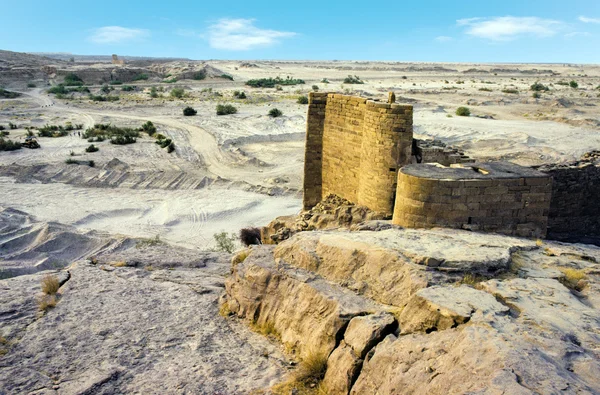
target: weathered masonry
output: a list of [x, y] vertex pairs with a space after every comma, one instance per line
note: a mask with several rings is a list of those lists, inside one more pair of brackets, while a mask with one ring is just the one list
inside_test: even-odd
[[393, 223], [401, 226], [415, 228], [444, 227], [486, 231], [526, 237], [545, 237], [546, 233], [552, 188], [552, 181], [549, 175], [532, 169], [505, 162], [491, 162], [487, 163], [475, 163], [448, 167], [438, 164], [409, 165], [402, 168], [399, 173]]
[[357, 204], [366, 206], [375, 211], [391, 215], [395, 198], [396, 182], [399, 168], [409, 163], [411, 157], [413, 109], [411, 105], [404, 105], [379, 102], [363, 98], [329, 93], [310, 93], [309, 100], [306, 141], [304, 189], [304, 209], [310, 209], [329, 194], [335, 194]]

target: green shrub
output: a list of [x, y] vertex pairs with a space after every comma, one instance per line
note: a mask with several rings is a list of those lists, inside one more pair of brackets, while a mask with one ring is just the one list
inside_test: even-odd
[[83, 85], [83, 80], [75, 74], [73, 73], [68, 73], [64, 78], [64, 85], [67, 86], [79, 86]]
[[502, 90], [502, 93], [511, 94], [519, 94], [519, 91], [517, 89], [511, 88], [507, 88]]
[[164, 83], [174, 83], [178, 81], [177, 78], [173, 77], [175, 78], [173, 78], [166, 80], [161, 81]]
[[228, 104], [222, 105], [224, 104], [218, 104], [216, 108], [216, 111], [217, 115], [225, 115], [234, 114], [238, 112], [237, 108], [232, 105]]
[[90, 95], [88, 96], [89, 100], [101, 102], [110, 101], [108, 102], [118, 101], [120, 97], [116, 96], [110, 96], [94, 95]]
[[121, 89], [123, 91], [133, 91], [137, 88], [135, 86], [125, 85], [123, 85]]
[[323, 83], [328, 84], [329, 82], [327, 78], [323, 78], [321, 81], [321, 83]]
[[18, 125], [11, 122], [9, 122], [9, 128], [12, 130], [18, 129]]
[[108, 94], [111, 90], [111, 88], [106, 84], [102, 86], [101, 91], [106, 94]]
[[11, 151], [18, 150], [22, 148], [20, 143], [7, 139], [5, 139], [0, 137], [0, 151]]
[[534, 92], [532, 95], [533, 98], [537, 99], [541, 98], [541, 94], [538, 92]]
[[280, 77], [272, 78], [253, 79], [246, 82], [246, 85], [256, 88], [273, 88], [279, 85], [290, 85], [305, 84], [304, 80], [298, 79], [293, 79], [289, 76], [285, 79], [281, 79]]
[[29, 82], [27, 85], [28, 88], [35, 88], [36, 86], [36, 84], [32, 82]]
[[245, 93], [246, 92], [240, 91], [234, 91], [233, 95], [234, 95], [235, 98], [242, 99], [246, 99], [247, 97]]
[[[128, 144], [135, 142], [135, 138], [139, 137], [139, 131], [131, 128], [125, 128], [114, 126], [110, 124], [95, 124], [93, 127], [89, 128], [82, 134], [82, 138], [94, 141], [99, 142], [103, 141], [108, 138], [110, 138], [112, 144], [119, 144], [123, 143]], [[112, 142], [113, 138], [116, 142]]]
[[146, 80], [150, 79], [148, 75], [144, 73], [141, 73], [137, 75], [133, 78], [133, 81]]
[[174, 142], [171, 142], [167, 147], [167, 151], [168, 153], [172, 153], [175, 149], [175, 145]]
[[231, 81], [235, 81], [234, 80], [233, 76], [226, 74], [222, 74], [218, 77], [225, 79], [227, 79]]
[[116, 80], [115, 81], [111, 81], [110, 84], [111, 85], [120, 85], [124, 84], [120, 81]]
[[158, 96], [157, 90], [156, 87], [152, 87], [150, 91], [150, 96], [153, 98], [157, 98]]
[[142, 125], [142, 130], [148, 134], [150, 136], [154, 135], [155, 134], [157, 130], [153, 123], [150, 121], [148, 121]]
[[10, 132], [8, 131], [0, 130], [0, 137], [6, 137], [10, 135]]
[[206, 72], [203, 70], [194, 73], [193, 78], [195, 80], [204, 80], [206, 77]]
[[559, 81], [558, 80], [557, 85], [565, 86], [569, 86], [569, 83], [565, 81]]
[[77, 164], [78, 166], [79, 162], [78, 161], [70, 158], [69, 158], [67, 159], [66, 159], [65, 163], [68, 164]]
[[185, 92], [183, 88], [173, 88], [170, 93], [171, 96], [177, 98], [181, 98], [184, 96]]
[[163, 138], [164, 139], [158, 139], [158, 140], [154, 142], [162, 148], [168, 147], [172, 142], [172, 140], [171, 139], [167, 139]]
[[120, 135], [118, 136], [112, 137], [110, 141], [111, 144], [119, 145], [123, 145], [132, 144], [136, 142], [136, 138], [135, 138], [131, 136], [124, 135]]
[[268, 115], [274, 118], [278, 117], [282, 115], [283, 115], [282, 111], [276, 108], [274, 108], [269, 111]]
[[8, 91], [2, 88], [0, 88], [0, 97], [9, 98], [15, 98], [20, 96], [20, 94], [16, 92], [14, 92]]
[[479, 91], [492, 92], [492, 89], [486, 88], [479, 88]]
[[222, 232], [214, 234], [213, 236], [216, 242], [216, 248], [218, 251], [222, 251], [226, 252], [231, 253], [235, 250], [234, 240], [237, 238], [235, 234], [228, 235], [224, 230]]
[[93, 144], [92, 144], [86, 148], [85, 151], [89, 153], [91, 153], [99, 151], [99, 148], [97, 147]]
[[[38, 129], [38, 136], [43, 137], [63, 137], [68, 135], [68, 131], [65, 127], [58, 125], [46, 125]], [[72, 126], [71, 129], [72, 131]]]
[[298, 96], [297, 103], [300, 104], [308, 104], [309, 100], [307, 96], [300, 96], [299, 98]]
[[343, 82], [346, 84], [364, 84], [364, 82], [357, 76], [347, 75], [349, 76], [345, 78]]
[[91, 167], [95, 167], [95, 161], [93, 160], [89, 160], [88, 162], [88, 166]]
[[578, 83], [575, 81], [573, 80], [569, 82], [569, 86], [574, 89], [577, 89], [578, 87]]
[[549, 89], [548, 86], [546, 86], [538, 82], [535, 82], [535, 83], [531, 85], [530, 90], [537, 92], [546, 91], [550, 90]]
[[317, 85], [312, 85], [312, 90], [316, 92], [320, 89], [319, 88]]
[[461, 116], [470, 116], [470, 112], [469, 108], [465, 107], [458, 107], [456, 111], [456, 115]]
[[194, 108], [187, 106], [189, 107], [184, 108], [183, 111], [183, 115], [186, 116], [194, 116], [198, 113], [197, 112]]

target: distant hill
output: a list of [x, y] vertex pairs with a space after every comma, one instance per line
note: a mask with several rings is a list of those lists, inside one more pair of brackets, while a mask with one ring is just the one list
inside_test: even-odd
[[40, 66], [52, 64], [59, 64], [64, 63], [59, 59], [55, 59], [44, 56], [27, 53], [16, 52], [10, 51], [0, 50], [0, 66], [8, 67], [21, 66]]
[[[58, 53], [43, 53], [39, 52], [35, 53], [30, 53], [30, 54], [63, 61], [68, 62], [72, 57], [76, 63], [111, 63], [112, 59], [112, 55], [80, 55], [62, 52]], [[126, 63], [136, 63], [140, 62], [161, 63], [176, 61], [190, 61], [190, 59], [184, 58], [166, 58], [146, 57], [134, 56], [118, 55], [120, 59], [125, 60]]]

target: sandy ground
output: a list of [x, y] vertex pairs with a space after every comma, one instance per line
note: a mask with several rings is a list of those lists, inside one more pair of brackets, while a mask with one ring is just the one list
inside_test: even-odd
[[[35, 215], [45, 221], [59, 221], [82, 228], [141, 237], [159, 235], [169, 241], [192, 248], [206, 249], [213, 246], [212, 235], [218, 231], [237, 232], [241, 226], [262, 225], [275, 216], [295, 213], [300, 210], [306, 106], [295, 103], [297, 97], [308, 93], [316, 84], [320, 91], [335, 91], [384, 99], [388, 91], [394, 91], [399, 101], [415, 105], [414, 130], [418, 138], [435, 138], [460, 148], [468, 155], [482, 160], [503, 159], [526, 165], [572, 161], [600, 145], [600, 67], [563, 65], [492, 65], [344, 62], [249, 62], [257, 67], [242, 67], [242, 62], [214, 61], [211, 65], [234, 76], [235, 80], [179, 81], [175, 84], [144, 82], [133, 92], [121, 92], [118, 85], [111, 94], [121, 96], [118, 102], [90, 102], [83, 94], [60, 100], [45, 93], [45, 88], [21, 89], [24, 95], [17, 99], [0, 99], [0, 125], [14, 122], [21, 128], [11, 131], [10, 137], [18, 140], [24, 138], [24, 127], [48, 124], [82, 123], [87, 127], [99, 122], [136, 127], [149, 120], [155, 123], [159, 132], [174, 140], [177, 150], [171, 154], [159, 148], [148, 135], [129, 146], [115, 146], [106, 142], [98, 143], [100, 151], [89, 155], [83, 151], [90, 143], [75, 136], [39, 139], [43, 149], [0, 153], [1, 199], [3, 204]], [[273, 89], [256, 89], [243, 85], [249, 78], [288, 76], [305, 79], [306, 84]], [[217, 116], [214, 109], [217, 103], [232, 103], [240, 110], [235, 115]], [[72, 154], [80, 162], [95, 161], [97, 171], [82, 165], [70, 168], [64, 162]], [[529, 86], [538, 81], [551, 88], [534, 99]], [[186, 89], [186, 98], [172, 99], [168, 91], [177, 86]], [[457, 117], [454, 112], [460, 106], [470, 107], [472, 117]], [[359, 76], [365, 84], [344, 84], [343, 80], [349, 74]], [[189, 104], [199, 112], [195, 117], [184, 117], [181, 110]], [[266, 114], [275, 106], [285, 114], [275, 120]], [[107, 173], [119, 181], [107, 185], [97, 180]], [[161, 97], [153, 99], [147, 94], [151, 86], [157, 86]], [[233, 97], [234, 90], [244, 91], [249, 99], [240, 100]], [[579, 89], [558, 84], [578, 80]], [[519, 93], [503, 93], [507, 89], [516, 89]], [[113, 168], [115, 157], [121, 165]]]

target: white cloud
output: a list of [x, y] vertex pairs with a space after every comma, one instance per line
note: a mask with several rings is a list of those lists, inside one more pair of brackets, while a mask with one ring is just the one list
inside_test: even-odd
[[453, 38], [448, 36], [439, 36], [435, 38], [436, 41], [441, 42], [448, 42], [453, 40]]
[[588, 32], [571, 32], [564, 35], [568, 38], [581, 36], [583, 37], [587, 37], [592, 35]]
[[140, 29], [128, 28], [117, 26], [106, 26], [94, 30], [93, 34], [88, 38], [93, 42], [100, 44], [114, 44], [143, 38], [149, 36], [150, 32], [145, 29]]
[[583, 16], [581, 16], [578, 18], [580, 22], [587, 23], [591, 23], [600, 24], [600, 18], [591, 18]]
[[267, 47], [278, 43], [281, 39], [294, 36], [297, 33], [256, 28], [253, 19], [229, 19], [225, 18], [210, 26], [209, 25], [207, 38], [211, 47], [218, 49], [240, 51], [250, 50], [261, 47]]
[[539, 37], [547, 37], [555, 35], [562, 27], [563, 23], [559, 21], [534, 17], [520, 17], [504, 16], [506, 17], [478, 18], [461, 19], [457, 20], [457, 25], [466, 27], [466, 33], [469, 35], [496, 41], [502, 41], [511, 40], [523, 35], [527, 35]]

